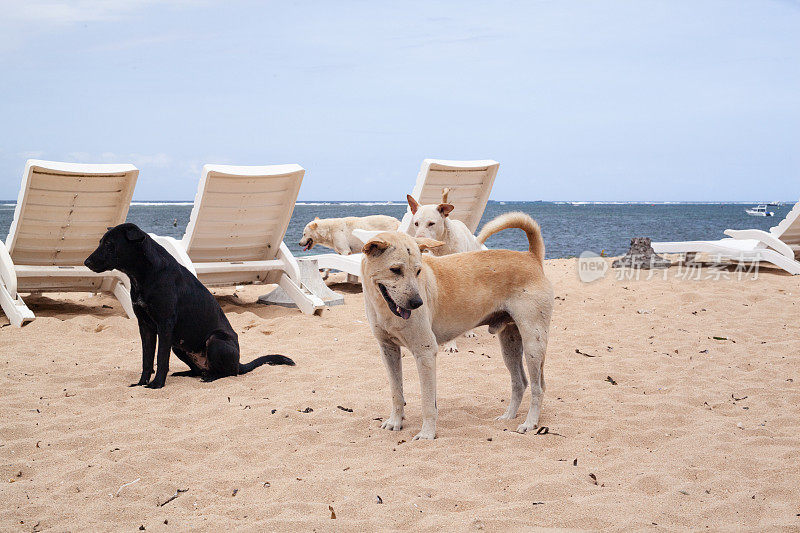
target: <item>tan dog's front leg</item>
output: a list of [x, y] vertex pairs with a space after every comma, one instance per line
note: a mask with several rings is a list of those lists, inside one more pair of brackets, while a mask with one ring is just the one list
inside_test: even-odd
[[400, 347], [390, 342], [383, 342], [381, 346], [382, 357], [388, 373], [392, 398], [392, 411], [389, 419], [382, 423], [381, 428], [391, 430], [398, 431], [402, 429], [402, 423], [404, 416], [404, 401], [402, 377], [402, 363]]
[[413, 440], [426, 439], [434, 439], [436, 434], [436, 425], [438, 414], [436, 399], [436, 346], [434, 342], [432, 349], [428, 349], [419, 355], [415, 355], [421, 387], [423, 422], [421, 431], [413, 437]]
[[543, 393], [545, 389], [545, 384], [543, 368], [547, 343], [547, 331], [546, 326], [533, 326], [517, 323], [519, 329], [522, 336], [524, 353], [529, 373], [531, 398], [530, 407], [524, 423], [519, 425], [517, 430], [520, 434], [538, 428]]

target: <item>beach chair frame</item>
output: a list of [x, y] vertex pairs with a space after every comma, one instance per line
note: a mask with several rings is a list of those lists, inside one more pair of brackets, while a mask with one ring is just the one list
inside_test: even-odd
[[718, 259], [728, 259], [751, 263], [764, 261], [772, 264], [794, 275], [800, 275], [800, 262], [795, 257], [795, 250], [800, 251], [800, 201], [789, 212], [779, 224], [770, 228], [769, 232], [756, 229], [737, 230], [727, 229], [723, 233], [731, 238], [709, 241], [652, 242], [652, 247], [656, 253], [708, 254]]
[[208, 164], [204, 166], [186, 232], [181, 240], [152, 234], [150, 235], [206, 286], [226, 286], [253, 283], [276, 283], [285, 290], [303, 313], [312, 314], [324, 307], [324, 303], [303, 286], [297, 261], [283, 241], [305, 172], [300, 165], [235, 166]]
[[[486, 207], [500, 164], [493, 160], [480, 160], [464, 161], [433, 159], [424, 159], [411, 194], [421, 205], [441, 203], [442, 192], [445, 187], [450, 189], [449, 202], [457, 207], [450, 216], [463, 222], [474, 233], [477, 229]], [[333, 253], [325, 253], [306, 258], [317, 261], [320, 268], [338, 270], [346, 273], [350, 276], [360, 277], [362, 254], [341, 255]], [[398, 230], [406, 233], [411, 225], [412, 213], [408, 207]], [[369, 232], [358, 230], [353, 234], [360, 238], [367, 238], [381, 232]]]
[[[422, 205], [441, 203], [443, 188], [449, 188], [448, 202], [457, 207], [449, 217], [462, 221], [475, 234], [486, 207], [500, 164], [493, 160], [483, 160], [463, 161], [432, 159], [424, 159], [411, 195]], [[412, 214], [409, 206], [398, 230], [406, 233], [411, 223]]]
[[128, 317], [134, 317], [130, 296], [130, 282], [123, 273], [116, 271], [96, 273], [83, 266], [83, 260], [90, 255], [109, 226], [114, 226], [125, 221], [139, 170], [131, 164], [84, 164], [34, 160], [27, 160], [11, 226], [5, 244], [0, 240], [0, 305], [13, 326], [20, 326], [33, 320], [35, 316], [22, 299], [19, 293], [66, 292], [110, 292], [119, 300]]

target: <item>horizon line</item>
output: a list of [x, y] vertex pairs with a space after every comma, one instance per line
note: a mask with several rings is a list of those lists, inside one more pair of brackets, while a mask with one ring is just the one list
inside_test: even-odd
[[[795, 204], [797, 200], [775, 200], [769, 201], [747, 200], [518, 200], [490, 199], [487, 203], [550, 203], [561, 204], [565, 203], [574, 204], [688, 204], [770, 204], [776, 202], [782, 204]], [[330, 200], [308, 199], [306, 200], [297, 200], [295, 204], [322, 203], [381, 204], [388, 205], [406, 205], [406, 202], [398, 200]], [[171, 204], [194, 204], [194, 199], [171, 199], [167, 200], [133, 199], [130, 205], [148, 203]], [[0, 205], [16, 205], [16, 200], [0, 200]]]

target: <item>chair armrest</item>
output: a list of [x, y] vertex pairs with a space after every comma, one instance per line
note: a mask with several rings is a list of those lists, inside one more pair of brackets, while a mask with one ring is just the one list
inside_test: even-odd
[[723, 232], [728, 236], [738, 240], [747, 239], [753, 239], [757, 240], [781, 254], [789, 258], [794, 259], [794, 253], [791, 247], [770, 233], [765, 231], [756, 229], [738, 230], [727, 229]]
[[0, 239], [0, 283], [5, 286], [9, 293], [13, 296], [15, 296], [17, 291], [17, 278], [15, 269], [9, 253], [3, 241]]
[[168, 253], [174, 257], [180, 264], [188, 269], [197, 278], [197, 274], [193, 264], [186, 251], [181, 241], [179, 241], [171, 237], [163, 236], [159, 236], [150, 232], [150, 237], [157, 243], [164, 247]]

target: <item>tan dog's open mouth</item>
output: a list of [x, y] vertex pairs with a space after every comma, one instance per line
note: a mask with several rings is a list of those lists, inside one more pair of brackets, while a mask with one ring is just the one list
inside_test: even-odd
[[390, 296], [388, 292], [383, 284], [378, 283], [378, 286], [382, 295], [393, 314], [406, 320], [410, 318], [411, 314], [411, 310], [403, 308], [396, 304]]
[[306, 242], [302, 241], [298, 244], [302, 247], [303, 251], [307, 251], [313, 248], [313, 239], [309, 238], [305, 241]]

